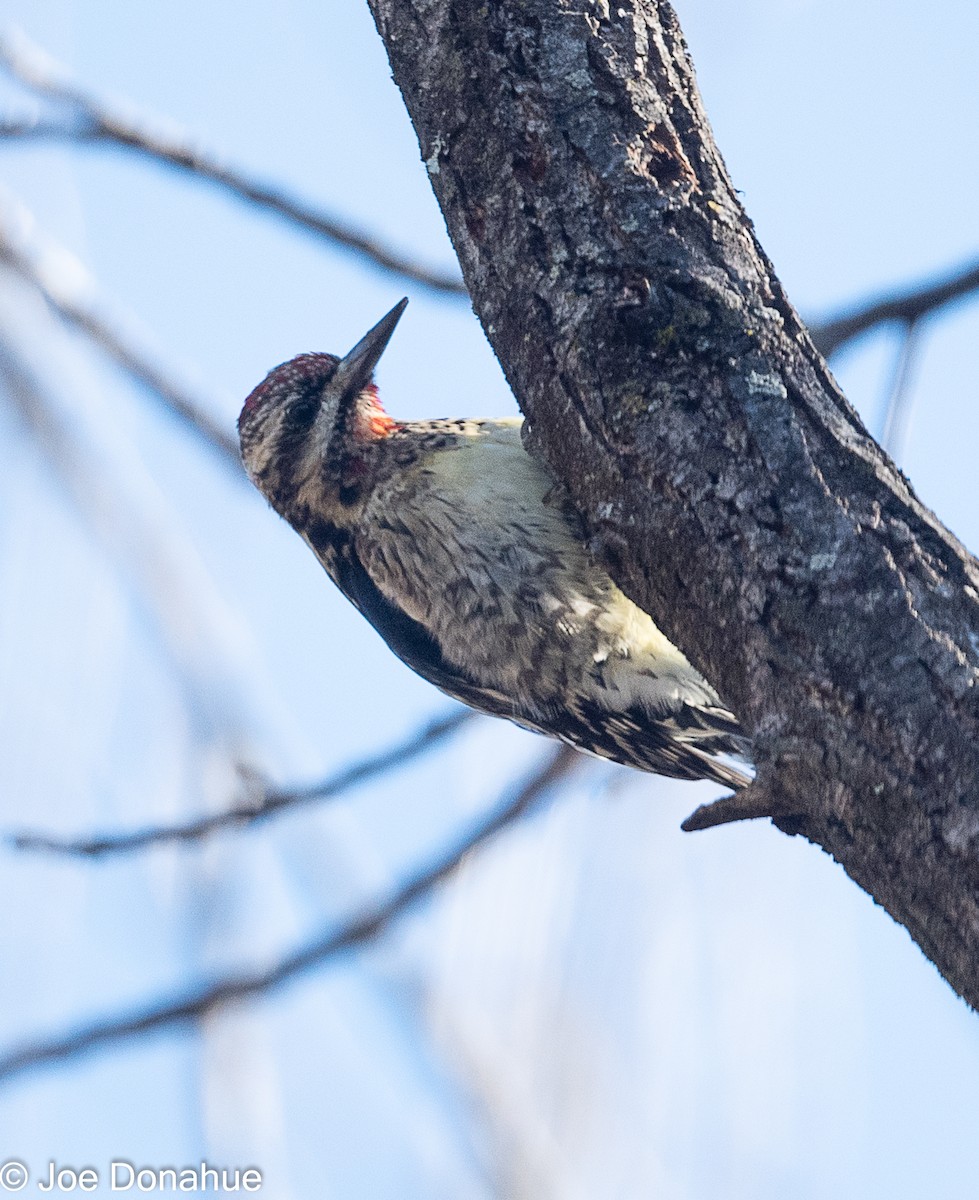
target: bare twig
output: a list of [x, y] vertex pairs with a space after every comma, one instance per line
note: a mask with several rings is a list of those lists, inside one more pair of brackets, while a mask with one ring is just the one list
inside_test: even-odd
[[66, 856], [91, 858], [130, 852], [152, 845], [175, 843], [195, 843], [217, 830], [253, 825], [287, 809], [313, 802], [333, 799], [393, 769], [401, 768], [444, 742], [477, 716], [468, 709], [459, 709], [428, 724], [398, 744], [344, 768], [326, 780], [303, 788], [276, 790], [262, 788], [260, 792], [232, 809], [207, 815], [187, 824], [145, 828], [128, 833], [108, 834], [82, 839], [66, 839], [32, 831], [9, 835], [7, 840], [17, 849], [53, 853]]
[[879, 297], [827, 321], [810, 325], [810, 332], [819, 350], [827, 357], [858, 336], [883, 323], [900, 322], [906, 325], [913, 325], [927, 315], [957, 300], [965, 298], [979, 290], [979, 263], [974, 262], [950, 273], [936, 282], [922, 283]]
[[754, 819], [783, 818], [787, 816], [778, 800], [774, 798], [769, 789], [758, 780], [754, 780], [749, 786], [734, 793], [701, 805], [680, 824], [684, 832], [695, 832], [709, 829], [725, 824]]
[[895, 461], [900, 462], [903, 455], [911, 409], [912, 381], [916, 360], [921, 345], [920, 322], [912, 320], [906, 326], [898, 349], [882, 425], [881, 443]]
[[67, 324], [85, 334], [128, 374], [160, 401], [165, 408], [208, 445], [237, 473], [244, 477], [236, 439], [209, 416], [203, 404], [146, 356], [108, 319], [99, 313], [93, 298], [95, 289], [82, 265], [66, 249], [37, 234], [31, 214], [5, 197], [0, 207], [0, 262], [7, 264], [37, 289], [51, 309]]
[[492, 813], [431, 862], [407, 879], [386, 899], [366, 909], [346, 923], [294, 951], [266, 969], [225, 978], [166, 1003], [153, 1005], [133, 1014], [97, 1021], [56, 1038], [34, 1041], [0, 1056], [0, 1080], [6, 1080], [41, 1065], [63, 1062], [94, 1049], [199, 1018], [218, 1007], [267, 992], [350, 949], [372, 941], [455, 870], [471, 851], [529, 810], [582, 761], [576, 751], [561, 745]]
[[457, 274], [447, 274], [425, 267], [338, 218], [307, 205], [275, 187], [252, 178], [174, 134], [150, 130], [142, 121], [111, 111], [105, 103], [66, 81], [62, 69], [20, 35], [0, 38], [0, 66], [37, 94], [71, 107], [73, 119], [61, 122], [45, 119], [13, 118], [0, 125], [0, 136], [10, 139], [60, 139], [78, 143], [111, 144], [127, 149], [214, 184], [234, 196], [272, 212], [298, 226], [369, 261], [374, 266], [444, 295], [467, 296], [465, 286]]
[[[63, 365], [62, 331], [39, 299], [0, 262], [0, 274], [5, 275], [0, 316], [0, 371], [3, 399], [20, 418], [56, 482], [64, 489], [73, 509], [116, 571], [147, 627], [157, 637], [183, 693], [194, 726], [245, 754], [264, 741], [251, 734], [264, 710], [258, 697], [259, 687], [245, 667], [248, 658], [235, 615], [217, 591], [191, 542], [181, 535], [167, 503], [129, 448], [128, 440], [99, 420], [100, 403], [84, 373], [75, 373], [69, 405], [57, 403], [37, 360]], [[25, 322], [42, 350], [30, 349], [20, 340]], [[42, 320], [35, 324], [32, 308]]]
[[77, 122], [73, 124], [62, 119], [50, 119], [34, 114], [20, 116], [5, 115], [0, 117], [0, 139], [9, 141], [22, 140], [72, 140], [83, 137], [81, 129]]

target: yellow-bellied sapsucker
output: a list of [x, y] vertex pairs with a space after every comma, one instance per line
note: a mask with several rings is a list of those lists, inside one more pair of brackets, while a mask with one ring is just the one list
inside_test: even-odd
[[249, 475], [271, 504], [303, 537], [333, 580], [407, 665], [451, 696], [478, 709], [632, 767], [684, 779], [707, 779], [737, 788], [748, 778], [717, 756], [747, 757], [748, 740], [709, 684], [587, 553], [583, 527], [563, 488], [522, 445], [519, 420], [449, 419], [402, 423], [383, 412], [371, 375], [408, 301], [402, 301], [342, 359], [323, 353], [304, 354], [278, 367], [248, 396], [239, 420], [242, 456]]

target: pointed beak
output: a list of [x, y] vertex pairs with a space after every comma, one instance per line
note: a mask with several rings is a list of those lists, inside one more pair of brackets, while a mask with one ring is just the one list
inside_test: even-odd
[[408, 299], [404, 298], [374, 326], [348, 353], [340, 362], [331, 381], [331, 390], [342, 395], [356, 395], [370, 382], [374, 369], [387, 346], [398, 322], [408, 303]]

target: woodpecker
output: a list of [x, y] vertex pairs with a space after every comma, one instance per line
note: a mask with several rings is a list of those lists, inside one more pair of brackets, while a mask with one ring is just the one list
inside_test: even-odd
[[645, 613], [625, 596], [587, 550], [584, 528], [563, 487], [521, 443], [521, 419], [451, 419], [399, 422], [386, 415], [372, 375], [408, 301], [402, 299], [343, 359], [327, 353], [305, 353], [275, 368], [246, 400], [238, 422], [243, 462], [256, 487], [304, 539], [328, 574], [404, 663], [450, 696], [479, 710], [639, 770], [690, 780], [705, 779], [737, 789], [749, 783], [749, 777], [725, 760], [730, 756], [749, 762], [749, 741], [715, 691]]

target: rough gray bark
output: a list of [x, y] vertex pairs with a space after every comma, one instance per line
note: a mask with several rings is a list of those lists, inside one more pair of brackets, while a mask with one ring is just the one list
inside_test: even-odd
[[408, 107], [478, 314], [532, 427], [531, 444], [570, 489], [612, 574], [711, 679], [756, 739], [758, 782], [738, 797], [695, 813], [690, 828], [761, 814], [822, 846], [908, 930], [956, 990], [974, 1006], [979, 1005], [979, 818], [976, 679], [979, 660], [978, 565], [920, 502], [844, 400], [759, 247], [712, 139], [676, 17], [666, 0], [369, 0]]

